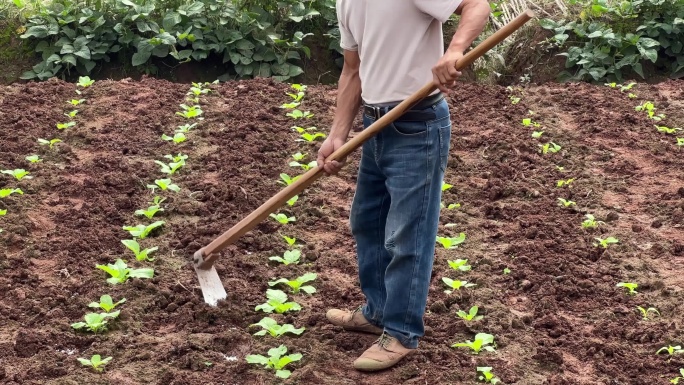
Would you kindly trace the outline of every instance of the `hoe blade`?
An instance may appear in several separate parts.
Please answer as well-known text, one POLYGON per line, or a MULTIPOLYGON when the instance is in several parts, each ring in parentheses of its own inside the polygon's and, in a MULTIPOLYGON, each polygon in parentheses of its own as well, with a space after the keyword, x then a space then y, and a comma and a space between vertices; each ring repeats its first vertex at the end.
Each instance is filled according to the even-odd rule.
POLYGON ((227 294, 223 285, 214 266, 212 265, 207 269, 200 268, 194 263, 194 268, 198 278, 205 302, 211 306, 217 306, 218 300, 223 300, 227 298, 227 294))

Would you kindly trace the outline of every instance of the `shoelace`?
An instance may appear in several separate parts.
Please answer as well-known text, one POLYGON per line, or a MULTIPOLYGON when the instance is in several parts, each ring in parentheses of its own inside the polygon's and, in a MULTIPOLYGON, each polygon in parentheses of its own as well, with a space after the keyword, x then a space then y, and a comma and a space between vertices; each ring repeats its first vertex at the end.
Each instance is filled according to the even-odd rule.
POLYGON ((387 350, 389 345, 392 341, 393 337, 392 337, 387 334, 383 332, 383 333, 380 337, 376 342, 377 343, 383 348, 387 350))

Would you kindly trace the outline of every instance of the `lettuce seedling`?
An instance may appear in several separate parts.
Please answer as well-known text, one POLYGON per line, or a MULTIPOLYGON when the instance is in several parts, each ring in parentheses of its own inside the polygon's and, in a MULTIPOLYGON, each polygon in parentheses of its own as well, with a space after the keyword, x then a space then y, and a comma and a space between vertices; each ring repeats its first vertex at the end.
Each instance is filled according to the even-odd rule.
POLYGON ((281 181, 278 182, 287 186, 289 186, 292 184, 301 177, 301 175, 293 177, 291 177, 287 174, 285 173, 281 173, 280 175, 281 181))
POLYGON ((577 205, 576 204, 576 202, 562 198, 557 198, 559 202, 559 206, 568 207, 577 205))
POLYGON ((125 298, 115 303, 113 301, 112 297, 108 295, 102 295, 99 302, 92 302, 87 306, 92 308, 101 309, 108 313, 112 310, 117 306, 121 304, 126 302, 125 298))
POLYGON ((81 87, 86 88, 92 85, 95 81, 90 79, 88 76, 80 76, 78 81, 77 85, 81 87))
POLYGON ((282 236, 284 240, 285 240, 288 245, 289 246, 293 246, 295 244, 296 240, 296 238, 292 237, 293 238, 286 236, 282 236))
POLYGON ((452 188, 454 186, 452 185, 447 183, 443 181, 442 180, 441 191, 443 192, 448 190, 452 188))
POLYGON ((13 170, 4 170, 0 171, 1 173, 10 175, 14 176, 17 180, 26 179, 31 179, 32 177, 31 176, 27 176, 30 172, 27 171, 23 169, 15 169, 13 170))
POLYGON ((670 383, 673 384, 678 385, 680 380, 684 380, 684 368, 681 368, 680 370, 679 368, 680 374, 679 376, 672 379, 670 379, 670 383))
POLYGON ((628 291, 627 294, 631 295, 635 295, 639 292, 635 291, 638 286, 638 284, 637 283, 633 283, 621 282, 616 285, 618 287, 624 287, 629 290, 628 291))
POLYGON ((270 214, 269 216, 277 221, 282 224, 286 224, 290 222, 295 222, 296 218, 294 216, 288 217, 284 214, 280 213, 276 214, 270 214))
POLYGON ((271 313, 275 312, 279 314, 282 314, 289 311, 297 311, 301 310, 301 306, 296 302, 287 302, 288 298, 286 293, 280 290, 267 289, 266 296, 268 300, 264 303, 255 307, 255 311, 261 310, 267 313, 271 313))
POLYGON ((286 114, 286 116, 291 117, 294 119, 309 118, 313 117, 313 115, 311 112, 307 111, 304 112, 298 109, 296 109, 286 114))
POLYGON ((609 87, 611 88, 615 88, 617 87, 617 83, 615 82, 611 82, 613 83, 604 83, 604 85, 609 87))
POLYGON ((31 156, 26 156, 25 159, 30 162, 33 163, 41 162, 43 160, 41 159, 40 159, 39 155, 29 155, 31 156))
POLYGON ((503 274, 506 275, 510 274, 511 272, 511 270, 507 267, 503 269, 503 274))
POLYGON ((206 94, 212 91, 209 89, 203 88, 200 86, 193 86, 187 94, 192 94, 190 95, 198 96, 206 94))
POLYGON ((628 98, 632 99, 637 98, 637 95, 633 93, 629 93, 628 96, 628 98))
POLYGON ((677 142, 676 141, 676 145, 682 147, 680 146, 684 146, 684 137, 680 138, 676 138, 677 142))
POLYGON ((323 133, 320 133, 320 132, 312 134, 310 133, 306 133, 306 132, 301 134, 301 139, 296 140, 299 141, 311 142, 315 141, 318 138, 324 138, 327 136, 323 133))
POLYGON ((315 161, 312 161, 307 164, 303 164, 296 161, 293 161, 289 163, 289 166, 294 167, 300 167, 304 170, 307 171, 312 168, 317 166, 317 161, 313 160, 315 161))
POLYGON ((299 106, 301 104, 298 102, 292 102, 290 103, 285 103, 280 106, 280 108, 285 109, 293 109, 299 106))
POLYGON ((134 214, 137 215, 142 215, 148 218, 148 219, 152 219, 154 215, 158 212, 164 211, 165 210, 158 205, 154 205, 152 206, 151 206, 146 209, 142 209, 136 210, 134 214))
POLYGON ((73 106, 77 106, 85 102, 87 100, 85 99, 73 99, 67 102, 67 103, 73 106))
POLYGON ((7 210, 5 209, 0 209, 0 216, 5 216, 7 214, 7 210))
POLYGON ((541 154, 546 154, 550 152, 552 153, 556 153, 561 150, 561 146, 554 143, 554 142, 550 142, 543 145, 539 145, 541 154))
POLYGON ((605 222, 600 221, 596 221, 594 215, 590 214, 586 214, 585 217, 586 219, 582 222, 581 226, 586 229, 591 228, 597 228, 599 224, 603 224, 605 222))
POLYGON ((556 187, 561 188, 559 187, 567 186, 569 187, 575 179, 576 178, 572 178, 565 180, 561 180, 557 181, 556 187))
POLYGON ((127 226, 123 226, 122 229, 128 231, 132 237, 143 239, 147 237, 152 231, 166 223, 163 221, 157 221, 147 226, 145 225, 127 226))
POLYGON ((619 243, 619 240, 611 236, 605 239, 599 238, 594 238, 599 242, 594 244, 595 247, 599 247, 599 246, 605 249, 607 249, 610 244, 615 244, 619 243))
POLYGON ((178 127, 175 131, 176 132, 183 133, 187 133, 197 125, 197 123, 192 123, 194 124, 187 124, 179 126, 178 127))
POLYGON ((198 117, 203 114, 203 110, 202 112, 200 105, 188 106, 184 104, 179 105, 184 110, 180 112, 176 112, 176 116, 177 115, 181 116, 187 119, 198 117))
POLYGON ((509 98, 511 102, 511 104, 515 105, 519 103, 521 100, 521 98, 520 97, 516 97, 511 95, 509 98))
POLYGON ((466 342, 453 344, 452 347, 465 347, 470 348, 473 354, 479 354, 483 350, 491 352, 495 351, 495 348, 493 346, 489 346, 490 344, 494 344, 494 336, 490 334, 482 333, 477 333, 473 342, 467 340, 466 342))
POLYGON ((104 371, 104 366, 108 364, 112 359, 112 357, 109 357, 102 359, 100 355, 93 355, 90 359, 78 358, 77 360, 83 365, 92 367, 95 371, 100 372, 104 371))
POLYGON ((297 335, 301 335, 305 329, 304 327, 297 329, 293 325, 289 324, 280 325, 273 319, 269 317, 265 317, 257 323, 249 326, 252 327, 260 326, 263 330, 257 332, 253 335, 259 336, 263 336, 268 333, 273 337, 278 338, 286 333, 291 333, 297 335))
POLYGON ((287 351, 287 347, 283 345, 279 347, 270 349, 268 352, 269 357, 265 357, 261 355, 250 355, 246 356, 246 361, 251 364, 263 365, 265 368, 275 370, 276 377, 285 379, 291 377, 291 372, 288 370, 282 369, 287 365, 293 362, 301 360, 302 354, 298 353, 296 354, 284 355, 287 351))
POLYGON ((289 280, 285 278, 281 278, 275 281, 268 282, 268 286, 274 286, 278 284, 283 283, 290 287, 293 294, 297 294, 302 291, 308 294, 312 294, 316 292, 316 290, 313 286, 307 285, 303 286, 303 284, 313 281, 317 278, 317 273, 307 273, 299 277, 294 280, 289 280))
POLYGON ((293 102, 297 102, 298 105, 299 103, 303 98, 305 96, 305 92, 301 91, 296 93, 287 93, 287 95, 291 97, 293 101, 293 102))
POLYGON ((684 354, 684 350, 680 345, 676 346, 668 345, 670 346, 660 348, 656 353, 656 354, 660 354, 663 350, 664 351, 670 355, 679 354, 684 354))
POLYGON ((173 137, 171 137, 165 134, 162 135, 161 138, 166 141, 172 141, 176 144, 179 144, 183 142, 187 139, 184 133, 180 132, 176 132, 173 137))
POLYGON ((269 257, 269 260, 276 261, 286 265, 294 264, 298 264, 300 260, 301 255, 301 251, 297 249, 292 250, 284 251, 283 257, 277 256, 273 256, 269 257))
POLYGON ((477 366, 476 371, 482 374, 478 376, 479 380, 485 383, 489 383, 494 385, 500 383, 500 379, 495 377, 495 375, 490 371, 492 371, 492 367, 478 367, 477 366))
POLYGON ((70 118, 74 118, 78 113, 78 110, 73 110, 67 113, 64 113, 64 115, 70 118))
POLYGON ((296 195, 292 197, 292 198, 287 201, 288 206, 292 206, 296 203, 298 199, 298 195, 296 195))
POLYGON ((532 132, 531 136, 536 139, 541 138, 544 133, 544 131, 533 131, 533 134, 532 132))
POLYGON ((662 126, 654 125, 657 129, 660 132, 673 135, 682 130, 681 128, 670 128, 666 126, 662 126))
POLYGON ((0 198, 4 198, 16 193, 17 194, 22 195, 24 194, 22 190, 18 188, 16 189, 0 189, 0 198))
POLYGON ((307 90, 308 86, 301 84, 299 84, 295 83, 291 85, 291 88, 299 92, 303 92, 307 90))
POLYGON ((72 121, 65 123, 57 123, 56 126, 59 130, 61 130, 72 127, 76 125, 76 123, 72 121))
POLYGON ((306 156, 306 152, 305 154, 300 153, 302 152, 298 152, 294 154, 293 153, 292 157, 294 160, 298 162, 303 160, 306 156))
POLYGON ((39 144, 44 146, 45 145, 49 145, 49 148, 52 149, 54 145, 55 144, 63 141, 61 140, 56 138, 54 139, 48 140, 40 138, 39 137, 38 142, 39 144))
POLYGON ((134 253, 136 260, 141 261, 154 261, 154 258, 151 258, 150 255, 158 250, 158 247, 146 248, 142 250, 140 244, 136 240, 132 239, 133 240, 120 240, 124 245, 134 253))
POLYGON ((655 312, 659 317, 660 315, 659 311, 655 308, 654 307, 650 307, 647 309, 644 308, 640 306, 637 306, 637 310, 639 310, 641 314, 643 320, 648 320, 648 314, 651 312, 655 312))
POLYGON ((84 329, 84 328, 93 332, 96 333, 106 330, 106 325, 110 319, 114 319, 118 317, 121 311, 116 311, 109 313, 89 313, 84 316, 85 322, 78 322, 71 325, 72 328, 77 330, 84 329))
POLYGON ((102 265, 96 265, 96 268, 100 269, 108 273, 112 277, 107 279, 107 283, 114 284, 125 283, 130 278, 153 278, 154 270, 150 268, 134 269, 128 268, 127 264, 122 259, 118 259, 114 264, 102 265))
POLYGON ((466 237, 465 233, 460 233, 458 237, 445 237, 437 236, 436 238, 436 242, 440 243, 445 249, 450 249, 454 248, 465 241, 466 237))
POLYGON ((474 321, 480 320, 484 317, 482 316, 478 316, 477 314, 479 310, 479 306, 472 306, 467 314, 465 311, 461 310, 458 311, 457 314, 459 317, 467 321, 476 320, 474 321))
POLYGON ((461 207, 461 204, 459 203, 454 203, 450 204, 447 206, 442 202, 440 202, 440 208, 442 209, 447 208, 445 209, 451 210, 456 209, 461 207))
POLYGON ((630 90, 634 87, 633 86, 637 84, 636 82, 631 82, 628 84, 620 87, 620 91, 623 92, 630 90))
POLYGON ((636 106, 635 109, 637 111, 645 111, 650 119, 657 121, 660 121, 666 117, 665 114, 660 114, 656 115, 655 113, 656 109, 654 104, 653 103, 649 101, 645 101, 642 105, 636 106))
POLYGON ((471 266, 466 263, 468 263, 468 259, 458 259, 454 260, 449 260, 447 261, 450 267, 455 270, 463 271, 467 271, 471 270, 471 266))
POLYGON ((158 186, 162 191, 169 190, 176 192, 180 192, 180 187, 177 185, 172 183, 171 179, 166 178, 168 179, 158 179, 154 181, 156 185, 147 185, 147 188, 151 189, 154 191, 158 186))
POLYGON ((468 288, 476 286, 476 285, 467 281, 454 280, 447 277, 442 277, 442 281, 450 288, 454 290, 445 290, 446 295, 447 294, 451 294, 453 291, 460 290, 461 287, 468 288))
POLYGON ((154 162, 161 167, 160 171, 163 173, 167 174, 172 175, 179 169, 185 165, 185 164, 184 160, 180 162, 172 162, 168 164, 165 163, 161 161, 155 160, 154 162))

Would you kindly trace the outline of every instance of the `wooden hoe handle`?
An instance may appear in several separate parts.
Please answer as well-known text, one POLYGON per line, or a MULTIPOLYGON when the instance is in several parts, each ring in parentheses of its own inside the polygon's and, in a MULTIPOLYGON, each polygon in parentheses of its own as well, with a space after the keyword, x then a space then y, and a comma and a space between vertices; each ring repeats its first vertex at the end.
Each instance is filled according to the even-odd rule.
MULTIPOLYGON (((322 166, 317 166, 300 176, 297 181, 283 189, 238 223, 195 254, 193 261, 196 268, 207 269, 211 268, 218 257, 218 252, 234 242, 257 225, 293 197, 306 189, 324 173, 322 166)), ((412 107, 433 92, 437 87, 431 82, 392 109, 370 126, 344 144, 329 156, 326 161, 343 159, 357 149, 365 142, 401 116, 412 107)), ((533 11, 527 10, 489 37, 476 47, 470 51, 456 63, 456 69, 461 70, 471 64, 486 52, 509 36, 534 16, 533 11)))

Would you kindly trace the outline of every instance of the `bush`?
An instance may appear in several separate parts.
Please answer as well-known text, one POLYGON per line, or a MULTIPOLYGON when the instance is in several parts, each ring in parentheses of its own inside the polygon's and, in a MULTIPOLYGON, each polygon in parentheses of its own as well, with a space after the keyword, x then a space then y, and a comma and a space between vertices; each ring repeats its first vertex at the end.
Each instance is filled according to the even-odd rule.
POLYGON ((570 22, 545 19, 540 21, 543 28, 554 31, 555 36, 551 39, 561 47, 568 47, 566 52, 560 54, 567 57, 566 68, 575 68, 575 73, 565 72, 561 74, 562 79, 577 80, 610 81, 622 82, 625 75, 634 72, 645 79, 644 64, 649 61, 658 69, 666 71, 672 78, 684 77, 684 0, 637 0, 614 2, 610 3, 606 0, 574 1, 570 4, 578 3, 583 7, 578 19, 570 22))
POLYGON ((156 72, 152 58, 171 58, 179 62, 201 61, 213 54, 229 66, 230 74, 242 78, 260 76, 286 80, 301 74, 302 70, 296 63, 301 60, 301 52, 308 56, 310 52, 303 41, 312 32, 304 33, 299 27, 328 27, 331 19, 319 17, 319 8, 329 15, 331 8, 334 16, 334 0, 301 1, 297 0, 276 1, 198 0, 170 0, 55 0, 29 18, 22 38, 36 40, 36 51, 43 59, 31 70, 22 75, 23 79, 45 79, 75 69, 82 75, 88 75, 98 63, 107 62, 117 58, 149 72, 156 72), (314 22, 315 17, 323 20, 314 22))

